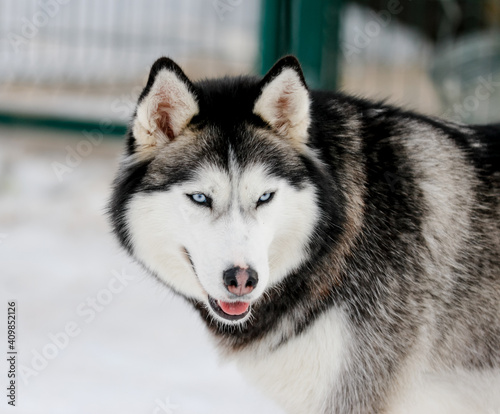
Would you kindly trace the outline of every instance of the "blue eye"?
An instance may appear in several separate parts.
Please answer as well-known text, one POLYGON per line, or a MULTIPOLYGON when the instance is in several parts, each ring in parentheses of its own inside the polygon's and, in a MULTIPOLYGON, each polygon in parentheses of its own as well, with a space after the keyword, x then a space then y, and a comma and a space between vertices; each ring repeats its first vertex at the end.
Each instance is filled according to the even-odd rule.
POLYGON ((195 193, 197 194, 192 194, 191 196, 194 201, 198 203, 205 203, 207 200, 205 195, 201 193, 195 193))
POLYGON ((264 193, 259 199, 257 203, 257 207, 258 206, 262 204, 267 203, 272 200, 273 196, 274 196, 274 192, 266 192, 268 193, 264 193))
POLYGON ((269 200, 271 196, 271 193, 264 193, 259 199, 259 201, 264 202, 269 200))
POLYGON ((193 194, 187 194, 187 195, 191 200, 197 204, 204 206, 211 207, 211 198, 202 193, 195 193, 193 194))

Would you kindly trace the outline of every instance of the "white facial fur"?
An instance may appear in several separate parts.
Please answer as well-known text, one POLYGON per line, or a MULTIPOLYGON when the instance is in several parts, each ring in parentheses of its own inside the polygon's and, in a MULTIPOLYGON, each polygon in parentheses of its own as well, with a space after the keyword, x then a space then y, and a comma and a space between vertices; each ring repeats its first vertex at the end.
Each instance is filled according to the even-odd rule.
MULTIPOLYGON (((269 176, 261 164, 241 171, 233 161, 229 173, 210 167, 199 170, 197 179, 173 187, 166 191, 135 194, 128 205, 127 222, 134 253, 139 260, 174 289, 188 297, 199 299, 207 304, 209 296, 217 300, 234 301, 234 296, 230 295, 223 283, 223 272, 233 267, 250 267, 258 273, 258 283, 252 292, 242 297, 244 301, 254 302, 270 287, 276 284, 304 260, 308 241, 319 215, 313 186, 297 190, 285 180, 269 176), (186 195, 201 193, 213 199, 212 208, 197 204, 186 195), (274 192, 276 196, 269 202, 257 207, 258 199, 267 192, 274 192)), ((167 69, 168 65, 157 73, 147 96, 139 103, 133 125, 133 132, 136 144, 135 157, 142 159, 154 158, 158 152, 182 138, 182 132, 199 110, 197 99, 192 93, 187 81, 174 70, 167 69)), ((254 106, 254 113, 262 117, 281 138, 285 139, 299 151, 306 152, 307 130, 310 124, 309 109, 309 94, 296 69, 285 66, 277 76, 264 86, 254 106)))
POLYGON ((242 172, 233 167, 230 174, 211 167, 201 169, 196 180, 174 186, 168 191, 135 195, 129 204, 127 218, 134 254, 164 281, 185 296, 195 298, 207 303, 208 295, 221 300, 231 300, 230 296, 223 283, 223 271, 234 266, 250 266, 258 272, 258 286, 248 295, 244 297, 245 301, 256 301, 267 289, 280 281, 305 259, 307 242, 314 228, 318 214, 313 186, 297 190, 285 180, 267 175, 263 166, 257 165, 242 172), (213 199, 212 209, 196 204, 185 194, 202 193, 213 199), (274 198, 268 203, 256 207, 258 199, 266 192, 275 192, 274 198), (184 252, 184 248, 189 252, 196 274, 184 252))

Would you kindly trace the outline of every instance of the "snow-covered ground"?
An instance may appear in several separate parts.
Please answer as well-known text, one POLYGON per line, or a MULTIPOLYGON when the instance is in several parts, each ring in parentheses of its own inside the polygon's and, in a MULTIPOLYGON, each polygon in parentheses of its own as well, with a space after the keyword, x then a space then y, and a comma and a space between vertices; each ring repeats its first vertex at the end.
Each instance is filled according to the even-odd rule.
POLYGON ((280 409, 248 383, 231 364, 221 364, 203 324, 189 306, 150 278, 121 252, 111 235, 103 213, 121 145, 120 141, 105 141, 88 149, 90 153, 80 159, 66 159, 68 152, 82 148, 83 134, 69 134, 47 130, 9 129, 1 127, 0 132, 0 332, 0 348, 3 354, 0 360, 0 384, 4 395, 0 400, 0 411, 27 414, 104 414, 115 413, 154 414, 162 413, 185 414, 224 413, 281 413, 280 409), (16 300, 17 316, 17 408, 7 407, 7 302, 16 300), (68 168, 59 178, 52 167, 66 164, 68 168))

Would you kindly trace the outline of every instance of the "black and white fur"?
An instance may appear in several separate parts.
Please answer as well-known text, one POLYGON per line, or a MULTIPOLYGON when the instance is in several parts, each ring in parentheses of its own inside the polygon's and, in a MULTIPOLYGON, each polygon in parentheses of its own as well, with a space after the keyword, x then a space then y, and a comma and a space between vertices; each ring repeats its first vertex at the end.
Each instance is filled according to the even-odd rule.
POLYGON ((244 77, 191 82, 173 61, 163 57, 153 65, 147 85, 141 95, 127 139, 126 153, 115 181, 109 209, 114 230, 122 245, 153 275, 193 304, 211 331, 223 356, 236 360, 243 372, 292 413, 379 414, 499 414, 500 408, 500 126, 463 126, 340 94, 308 90, 297 59, 289 56, 280 60, 263 79, 244 77), (224 271, 232 266, 255 269, 259 283, 245 296, 235 296, 222 282, 224 271), (249 310, 240 317, 229 318, 214 303, 249 302, 249 310))

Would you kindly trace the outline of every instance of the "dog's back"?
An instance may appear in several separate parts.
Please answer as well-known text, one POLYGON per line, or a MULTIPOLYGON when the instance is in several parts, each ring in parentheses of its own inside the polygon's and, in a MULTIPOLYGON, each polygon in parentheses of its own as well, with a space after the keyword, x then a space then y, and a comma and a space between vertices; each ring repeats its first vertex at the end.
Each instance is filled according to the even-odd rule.
MULTIPOLYGON (((462 126, 409 113, 392 107, 340 96, 330 98, 330 122, 337 125, 334 129, 323 121, 316 134, 322 142, 331 133, 337 138, 329 141, 329 154, 347 154, 339 158, 333 157, 328 161, 344 171, 335 178, 345 190, 354 228, 358 220, 358 232, 344 241, 350 245, 340 272, 333 303, 342 303, 343 315, 348 317, 347 328, 351 335, 350 351, 337 374, 327 412, 370 413, 374 412, 407 413, 490 413, 500 409, 500 291, 500 126, 462 126), (355 395, 359 397, 355 403, 349 400, 355 395)), ((330 254, 329 263, 338 263, 337 251, 330 254)))

